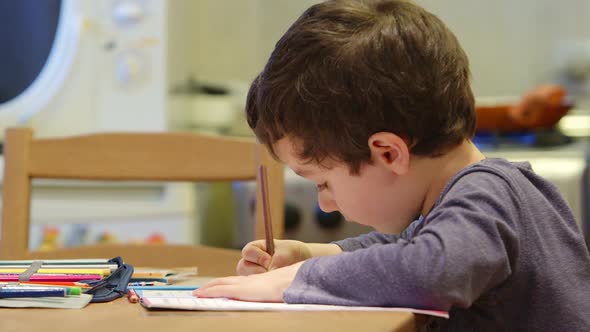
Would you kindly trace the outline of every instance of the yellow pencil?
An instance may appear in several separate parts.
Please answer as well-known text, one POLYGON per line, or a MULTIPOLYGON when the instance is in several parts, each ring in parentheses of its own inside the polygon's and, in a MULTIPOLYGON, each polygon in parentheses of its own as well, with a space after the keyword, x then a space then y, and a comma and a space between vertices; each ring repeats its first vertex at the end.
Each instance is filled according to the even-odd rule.
MULTIPOLYGON (((41 268, 34 273, 36 274, 97 274, 102 276, 109 275, 111 273, 110 269, 57 269, 45 268, 41 268)), ((12 274, 17 273, 23 273, 28 269, 22 268, 23 269, 17 268, 4 269, 0 268, 0 273, 12 274)))
POLYGON ((5 286, 33 286, 48 287, 67 288, 71 288, 88 289, 92 288, 92 287, 86 284, 80 283, 80 285, 73 285, 57 284, 38 282, 0 282, 0 285, 5 286))

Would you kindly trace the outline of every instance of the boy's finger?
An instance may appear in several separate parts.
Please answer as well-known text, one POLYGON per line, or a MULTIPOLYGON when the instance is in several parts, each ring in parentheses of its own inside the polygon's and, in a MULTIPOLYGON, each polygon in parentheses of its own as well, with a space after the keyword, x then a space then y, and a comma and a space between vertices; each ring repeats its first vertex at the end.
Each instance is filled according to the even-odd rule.
POLYGON ((268 269, 270 265, 271 261, 271 256, 266 253, 263 249, 256 246, 246 246, 242 251, 242 258, 247 261, 253 263, 257 264, 264 268, 264 269, 268 269))
POLYGON ((263 267, 258 264, 253 263, 243 259, 239 261, 239 262, 236 269, 238 275, 245 276, 253 274, 257 274, 267 272, 267 269, 263 267))
POLYGON ((199 289, 204 289, 215 286, 219 285, 223 285, 230 284, 238 282, 240 278, 244 278, 240 276, 229 276, 231 277, 227 277, 217 278, 210 281, 201 286, 199 289))
POLYGON ((215 285, 207 287, 202 287, 195 290, 191 293, 195 296, 202 297, 228 297, 227 290, 227 285, 215 285), (223 291, 226 290, 225 292, 223 291))
POLYGON ((219 298, 219 297, 239 300, 250 301, 275 302, 282 302, 282 297, 275 297, 248 284, 238 282, 236 283, 216 285, 208 288, 200 288, 193 291, 193 295, 200 297, 215 298, 219 298))

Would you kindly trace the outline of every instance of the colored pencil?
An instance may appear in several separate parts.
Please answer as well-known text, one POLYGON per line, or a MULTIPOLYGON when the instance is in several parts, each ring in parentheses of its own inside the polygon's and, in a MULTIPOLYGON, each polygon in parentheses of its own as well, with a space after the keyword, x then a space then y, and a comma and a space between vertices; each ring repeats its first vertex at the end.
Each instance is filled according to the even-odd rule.
POLYGON ((167 285, 169 284, 165 282, 153 281, 142 281, 138 282, 132 282, 128 283, 128 286, 134 286, 132 287, 141 286, 162 286, 167 285))
POLYGON ((172 291, 193 290, 194 290, 200 287, 201 286, 187 285, 169 285, 167 286, 129 286, 130 289, 139 290, 157 290, 172 291))
POLYGON ((19 287, 2 287, 0 290, 0 298, 11 298, 34 297, 64 297, 67 295, 67 291, 64 289, 55 288, 51 289, 47 288, 20 287, 19 287))
MULTIPOLYGON (((48 281, 64 281, 75 282, 83 280, 101 280, 103 276, 98 274, 34 274, 27 280, 31 282, 48 281)), ((19 282, 19 274, 0 274, 0 281, 9 282, 19 282)))
MULTIPOLYGON (((110 275, 111 270, 107 269, 93 269, 89 268, 81 269, 63 269, 45 268, 41 268, 34 273, 36 274, 99 274, 103 276, 106 275, 110 275)), ((7 269, 0 267, 0 274, 23 273, 28 269, 22 268, 9 268, 7 269)))
POLYGON ((131 303, 137 303, 139 299, 138 295, 137 294, 134 290, 133 288, 129 288, 128 291, 127 298, 128 296, 128 301, 131 303))
POLYGON ((264 225, 266 250, 269 255, 272 256, 274 255, 274 238, 272 228, 272 222, 271 218, 268 188, 268 183, 266 169, 264 165, 259 165, 259 184, 261 188, 261 193, 264 225))
POLYGON ((85 289, 83 290, 93 288, 87 284, 83 283, 71 282, 0 282, 0 287, 15 286, 29 286, 44 287, 63 288, 72 289, 72 288, 85 289))
MULTIPOLYGON (((50 259, 48 260, 41 260, 43 265, 62 264, 86 265, 103 264, 111 264, 113 263, 108 263, 109 259, 62 259, 64 260, 56 259, 50 259)), ((35 262, 40 260, 0 260, 0 266, 6 265, 10 265, 19 264, 28 266, 35 262)))
POLYGON ((86 283, 79 282, 57 281, 46 281, 28 282, 24 282, 22 281, 18 283, 20 284, 24 284, 24 285, 28 284, 41 285, 54 286, 73 287, 90 288, 93 286, 91 286, 86 283))

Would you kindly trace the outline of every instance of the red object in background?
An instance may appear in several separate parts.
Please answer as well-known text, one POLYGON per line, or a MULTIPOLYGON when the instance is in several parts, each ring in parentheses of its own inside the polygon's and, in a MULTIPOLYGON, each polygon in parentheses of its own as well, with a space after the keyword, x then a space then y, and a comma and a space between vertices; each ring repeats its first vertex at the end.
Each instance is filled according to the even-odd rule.
POLYGON ((502 104, 487 106, 476 105, 477 123, 476 127, 478 131, 525 131, 535 129, 548 129, 553 127, 573 106, 567 95, 567 91, 559 85, 542 85, 526 93, 520 101, 514 104, 502 104))
POLYGON ((165 241, 165 237, 160 233, 157 233, 157 232, 149 235, 146 240, 146 243, 151 244, 163 244, 167 241, 165 241))

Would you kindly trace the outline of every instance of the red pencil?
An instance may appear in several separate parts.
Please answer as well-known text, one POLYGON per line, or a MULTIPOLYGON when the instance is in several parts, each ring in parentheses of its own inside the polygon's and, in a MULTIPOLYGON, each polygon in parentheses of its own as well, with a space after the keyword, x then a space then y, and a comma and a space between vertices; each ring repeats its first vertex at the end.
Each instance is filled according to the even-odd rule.
POLYGON ((139 298, 137 294, 132 288, 128 288, 128 292, 127 296, 130 303, 137 303, 139 299, 139 298))
POLYGON ((56 281, 40 281, 30 282, 32 281, 26 282, 22 282, 21 280, 20 284, 37 284, 53 286, 62 286, 77 287, 81 287, 83 288, 88 287, 92 287, 87 284, 88 283, 76 282, 56 281))

